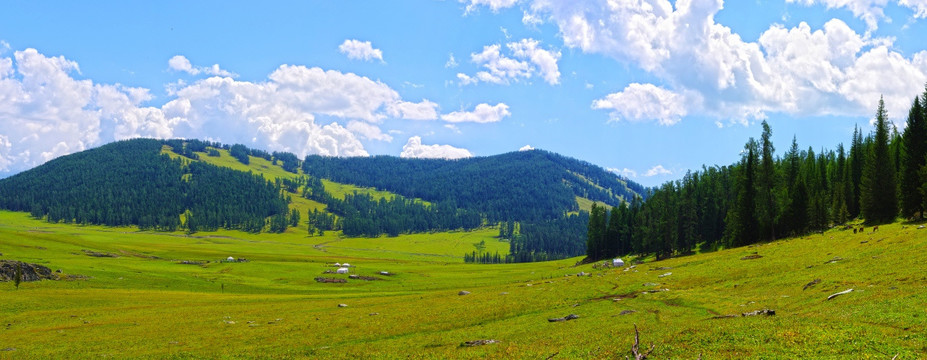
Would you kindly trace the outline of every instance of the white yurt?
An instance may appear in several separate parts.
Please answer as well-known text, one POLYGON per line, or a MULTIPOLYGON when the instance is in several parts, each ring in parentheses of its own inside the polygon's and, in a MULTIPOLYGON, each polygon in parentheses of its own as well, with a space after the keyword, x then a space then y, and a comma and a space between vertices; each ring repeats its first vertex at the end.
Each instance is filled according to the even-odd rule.
POLYGON ((336 270, 337 275, 338 274, 347 274, 349 271, 349 269, 345 267, 342 267, 336 270))
POLYGON ((625 264, 623 260, 619 258, 616 258, 612 260, 612 266, 617 267, 623 267, 625 264))
POLYGON ((231 256, 229 256, 226 260, 230 262, 235 261, 235 258, 231 256))

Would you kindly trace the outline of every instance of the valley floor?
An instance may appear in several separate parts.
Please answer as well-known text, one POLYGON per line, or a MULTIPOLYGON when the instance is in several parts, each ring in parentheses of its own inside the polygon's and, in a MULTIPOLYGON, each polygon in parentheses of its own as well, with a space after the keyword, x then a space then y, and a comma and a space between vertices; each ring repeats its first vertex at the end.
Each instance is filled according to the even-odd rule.
POLYGON ((0 212, 0 259, 40 264, 78 277, 71 280, 24 282, 16 289, 11 282, 0 283, 0 359, 95 358, 440 358, 613 359, 628 356, 637 325, 643 347, 655 344, 653 359, 836 358, 927 359, 927 230, 899 223, 861 234, 836 229, 817 235, 618 268, 595 269, 592 265, 574 266, 579 258, 543 263, 495 265, 464 264, 461 258, 483 240, 488 251, 507 252, 507 244, 495 239, 496 229, 369 239, 340 238, 336 232, 313 238, 296 229, 284 234, 251 234, 229 231, 196 234, 140 232, 134 229, 54 224, 33 220, 23 213, 0 212), (352 274, 380 279, 365 282, 339 274, 324 274, 336 262, 350 262, 352 274), (763 308, 774 310, 776 315, 739 316, 763 308), (317 283, 316 277, 347 279, 347 283, 317 283), (463 342, 493 339, 497 343, 462 347, 463 342), (579 319, 550 323, 548 319, 577 314, 579 319), (829 300, 829 295, 850 289, 854 291, 829 300), (219 262, 231 256, 248 262, 219 262))

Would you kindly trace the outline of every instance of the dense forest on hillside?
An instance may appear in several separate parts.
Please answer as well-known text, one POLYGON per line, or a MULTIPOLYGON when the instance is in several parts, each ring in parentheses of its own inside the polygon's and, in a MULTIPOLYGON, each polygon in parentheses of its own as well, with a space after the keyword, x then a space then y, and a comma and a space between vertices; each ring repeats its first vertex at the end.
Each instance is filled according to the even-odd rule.
POLYGON ((927 91, 920 97, 915 97, 903 134, 890 125, 881 98, 875 116, 875 132, 864 137, 858 129, 854 131, 848 152, 841 143, 836 150, 801 150, 795 137, 783 157, 775 156, 775 148, 771 141, 772 130, 765 120, 759 141, 752 138, 747 141, 740 162, 730 166, 704 168, 700 171, 687 173, 683 179, 666 183, 650 192, 647 202, 634 202, 611 208, 596 205, 591 212, 587 232, 587 255, 591 260, 627 254, 656 254, 657 259, 690 252, 700 245, 703 249, 741 246, 820 231, 858 219, 873 225, 894 221, 898 216, 908 219, 922 219, 927 202, 927 111, 922 104, 927 103, 927 91))
POLYGON ((610 204, 619 204, 621 199, 629 199, 645 190, 640 185, 625 180, 594 165, 540 150, 533 150, 486 157, 451 160, 398 158, 385 156, 345 158, 307 156, 301 166, 305 173, 339 182, 387 190, 411 198, 418 198, 435 203, 450 201, 459 207, 480 212, 491 222, 504 221, 527 221, 532 222, 562 218, 566 212, 577 211, 576 196, 610 204))
POLYGON ((160 153, 163 145, 171 146, 192 159, 196 157, 195 151, 203 151, 212 144, 198 141, 136 139, 116 142, 93 149, 55 159, 41 166, 0 181, 0 208, 17 211, 29 211, 34 217, 56 222, 117 226, 136 225, 140 228, 167 231, 182 229, 192 232, 222 228, 258 232, 265 228, 265 218, 288 214, 287 201, 279 187, 257 176, 199 162, 171 158, 160 153))

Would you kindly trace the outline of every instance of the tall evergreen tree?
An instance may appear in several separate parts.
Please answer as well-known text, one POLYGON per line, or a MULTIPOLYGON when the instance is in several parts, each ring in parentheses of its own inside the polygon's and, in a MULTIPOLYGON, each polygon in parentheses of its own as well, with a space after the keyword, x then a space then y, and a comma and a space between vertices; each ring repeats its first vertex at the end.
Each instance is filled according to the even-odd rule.
POLYGON ((892 222, 898 213, 898 201, 896 195, 896 187, 894 163, 890 152, 888 120, 884 105, 884 101, 881 97, 876 115, 876 130, 871 149, 868 153, 864 164, 861 188, 861 207, 862 213, 867 222, 874 223, 892 222))
POLYGON ((858 127, 854 127, 854 131, 852 139, 848 161, 848 173, 849 191, 851 195, 847 204, 850 217, 855 218, 859 217, 861 210, 860 201, 861 195, 862 169, 866 158, 866 154, 861 131, 859 131, 858 127))
POLYGON ((774 190, 777 183, 774 154, 775 150, 771 140, 772 131, 765 119, 762 123, 763 131, 760 144, 761 150, 761 158, 757 174, 758 196, 758 208, 759 236, 768 241, 776 238, 776 230, 775 226, 778 215, 778 208, 776 201, 774 190))
MULTIPOLYGON (((920 173, 921 168, 927 163, 927 121, 925 121, 925 113, 919 97, 916 97, 910 110, 902 139, 903 147, 902 166, 900 182, 900 195, 901 215, 907 219, 916 216, 923 217, 924 203, 924 196, 919 189, 923 183, 920 173)), ((927 93, 924 98, 927 100, 927 93)))
POLYGON ((756 170, 758 162, 757 153, 757 142, 751 137, 745 147, 744 154, 739 167, 739 177, 736 183, 737 199, 728 216, 727 243, 731 246, 741 246, 750 244, 756 241, 758 233, 756 214, 756 170))
POLYGON ((597 260, 604 257, 604 252, 603 245, 607 228, 606 207, 593 203, 590 214, 587 236, 587 256, 593 260, 597 260))

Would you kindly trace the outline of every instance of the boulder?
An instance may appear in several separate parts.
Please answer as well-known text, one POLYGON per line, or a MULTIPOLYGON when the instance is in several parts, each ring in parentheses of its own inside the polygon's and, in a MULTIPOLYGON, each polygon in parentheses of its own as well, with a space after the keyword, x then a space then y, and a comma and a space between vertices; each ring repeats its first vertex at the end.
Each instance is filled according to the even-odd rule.
POLYGON ((461 291, 457 294, 460 296, 462 296, 470 294, 470 292, 468 291, 461 291))
POLYGON ((341 303, 343 304, 338 304, 339 309, 340 308, 344 308, 348 307, 348 305, 346 304, 341 303))
POLYGON ((461 344, 462 347, 468 347, 484 345, 485 345, 497 343, 500 341, 493 339, 483 339, 479 340, 467 341, 461 344))
POLYGON ((43 280, 57 280, 58 276, 54 275, 51 269, 41 265, 9 260, 0 260, 0 281, 14 281, 17 266, 21 266, 22 270, 21 282, 27 282, 43 280))

